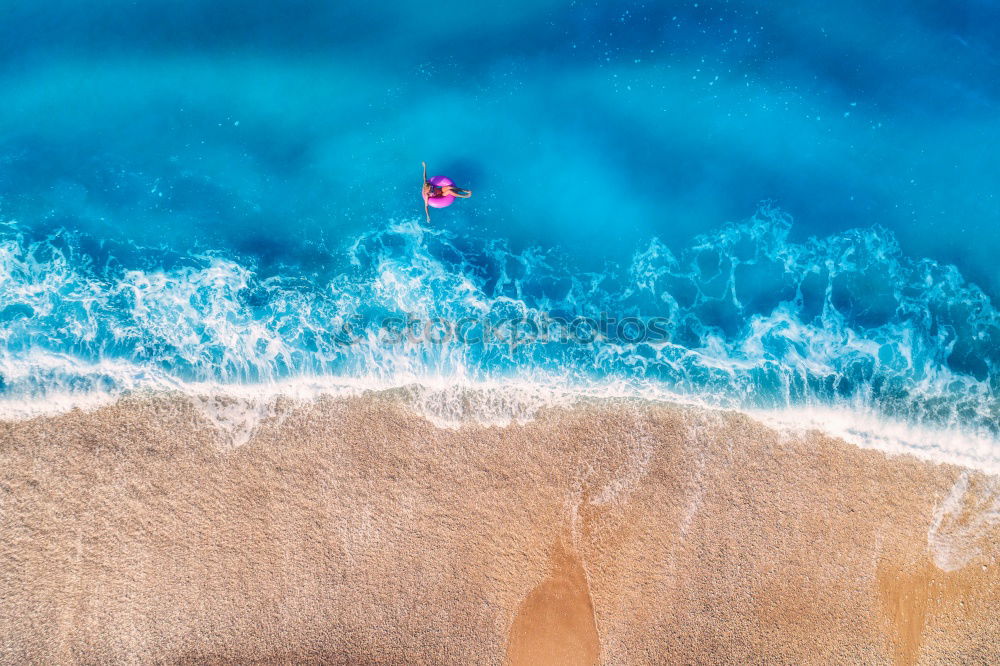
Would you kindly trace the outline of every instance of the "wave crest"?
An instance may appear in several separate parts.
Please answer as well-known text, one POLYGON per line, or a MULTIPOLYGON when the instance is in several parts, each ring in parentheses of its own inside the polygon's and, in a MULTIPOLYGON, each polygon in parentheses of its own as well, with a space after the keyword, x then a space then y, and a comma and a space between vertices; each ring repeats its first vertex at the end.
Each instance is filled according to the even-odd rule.
POLYGON ((144 258, 145 265, 125 268, 112 251, 66 233, 29 241, 11 225, 0 241, 0 371, 5 398, 42 397, 53 392, 116 391, 189 382, 255 383, 307 376, 369 378, 383 382, 448 377, 469 381, 545 377, 571 387, 610 381, 695 398, 714 405, 761 409, 820 405, 852 408, 917 424, 956 426, 996 436, 1000 419, 1000 316, 988 296, 951 266, 904 256, 892 233, 878 226, 794 242, 790 216, 766 205, 747 221, 727 224, 676 252, 654 237, 626 266, 609 265, 599 272, 579 272, 556 250, 512 251, 504 240, 459 237, 412 222, 392 223, 356 238, 332 261, 335 270, 322 280, 301 266, 265 277, 252 263, 214 253, 171 256, 134 247, 120 250, 144 258), (597 331, 592 342, 541 337, 472 343, 456 340, 403 339, 390 343, 385 339, 384 321, 471 321, 482 327, 514 322, 543 327, 554 318, 662 320, 662 336, 637 340, 610 326, 597 331))

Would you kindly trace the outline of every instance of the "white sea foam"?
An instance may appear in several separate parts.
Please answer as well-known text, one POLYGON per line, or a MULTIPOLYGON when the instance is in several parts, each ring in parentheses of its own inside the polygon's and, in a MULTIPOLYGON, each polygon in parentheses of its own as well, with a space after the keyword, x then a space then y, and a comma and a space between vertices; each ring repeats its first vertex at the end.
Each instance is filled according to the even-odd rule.
POLYGON ((860 445, 988 469, 997 467, 1000 408, 997 379, 1000 313, 987 296, 952 267, 903 256, 891 234, 880 228, 855 230, 799 244, 789 241, 790 219, 766 207, 750 220, 716 229, 677 254, 655 239, 635 254, 629 266, 581 274, 554 253, 537 249, 514 252, 500 239, 461 239, 411 221, 386 224, 354 239, 324 278, 292 270, 265 277, 252 265, 213 253, 164 257, 149 249, 131 248, 147 259, 127 270, 111 259, 97 263, 70 233, 43 239, 20 235, 15 225, 0 239, 0 414, 14 418, 103 405, 129 393, 171 391, 201 396, 207 420, 244 442, 268 412, 262 404, 282 394, 298 399, 392 389, 414 409, 442 428, 471 421, 499 425, 533 419, 540 409, 595 398, 637 398, 743 410, 783 429, 819 428, 860 445), (620 331, 606 330, 589 342, 533 338, 530 342, 409 339, 392 341, 383 336, 386 318, 408 317, 421 322, 474 320, 482 329, 514 320, 538 326, 552 316, 597 318, 606 313, 619 319, 658 318, 665 334, 632 341, 620 331), (356 319, 363 324, 345 341, 343 324, 356 319), (227 400, 234 395, 248 404, 238 408, 227 400))
POLYGON ((562 377, 538 374, 531 379, 470 380, 460 376, 400 376, 391 381, 381 377, 309 377, 255 384, 225 384, 210 382, 177 383, 167 375, 156 377, 140 366, 103 363, 92 371, 116 375, 115 390, 53 393, 42 399, 0 399, 0 420, 18 420, 56 415, 74 409, 95 410, 126 396, 170 394, 187 396, 232 446, 247 442, 263 421, 281 416, 274 407, 280 397, 290 407, 310 403, 324 397, 349 397, 378 394, 397 400, 438 427, 457 428, 470 424, 504 427, 513 423, 525 424, 535 419, 542 409, 567 408, 601 400, 633 404, 661 403, 713 410, 739 411, 772 428, 795 435, 815 430, 864 448, 876 449, 893 455, 910 454, 922 459, 973 468, 1000 475, 1000 442, 988 435, 954 428, 932 428, 895 421, 860 408, 794 407, 777 410, 733 409, 672 392, 650 382, 603 381, 580 385, 562 377), (123 377, 138 378, 128 389, 121 389, 123 377))
POLYGON ((842 439, 859 447, 876 449, 893 455, 908 454, 934 462, 953 464, 982 470, 992 474, 1000 474, 1000 441, 991 435, 954 428, 940 428, 914 425, 888 418, 863 409, 837 408, 816 406, 787 408, 779 410, 743 410, 749 415, 768 426, 795 434, 800 434, 813 430, 842 439))

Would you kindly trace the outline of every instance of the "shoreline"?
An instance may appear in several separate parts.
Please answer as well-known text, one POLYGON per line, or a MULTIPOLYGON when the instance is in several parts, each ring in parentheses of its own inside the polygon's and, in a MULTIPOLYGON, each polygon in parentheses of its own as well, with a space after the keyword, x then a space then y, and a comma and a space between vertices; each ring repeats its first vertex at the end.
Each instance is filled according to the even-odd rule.
POLYGON ((1000 476, 1000 439, 990 435, 942 426, 932 427, 895 420, 864 410, 845 406, 807 405, 768 409, 716 404, 656 387, 612 381, 590 385, 567 385, 556 378, 544 377, 537 380, 471 380, 451 377, 406 377, 393 381, 359 378, 311 377, 259 384, 224 384, 200 382, 142 387, 114 392, 62 393, 42 398, 0 400, 0 423, 57 417, 77 411, 91 413, 125 401, 188 400, 197 406, 236 447, 246 442, 256 427, 280 404, 302 407, 329 399, 381 397, 402 402, 416 414, 443 428, 458 428, 466 425, 501 426, 529 424, 542 410, 600 403, 690 407, 713 412, 741 414, 774 429, 797 437, 815 431, 861 448, 877 450, 892 455, 911 455, 927 462, 956 465, 1000 476))
POLYGON ((239 447, 220 440, 217 427, 185 397, 129 398, 97 410, 0 424, 2 520, 0 658, 5 661, 344 663, 522 663, 524 655, 572 655, 580 663, 665 663, 757 661, 906 663, 1000 659, 1000 621, 992 611, 1000 585, 1000 479, 977 471, 864 449, 817 433, 779 433, 741 414, 674 405, 602 402, 541 410, 526 424, 440 428, 414 412, 396 393, 278 403, 239 447))

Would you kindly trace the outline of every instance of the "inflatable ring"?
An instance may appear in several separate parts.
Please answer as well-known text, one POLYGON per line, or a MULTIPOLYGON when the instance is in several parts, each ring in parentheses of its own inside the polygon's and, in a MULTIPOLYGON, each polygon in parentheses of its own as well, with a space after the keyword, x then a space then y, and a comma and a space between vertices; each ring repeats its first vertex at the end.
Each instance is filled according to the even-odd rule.
MULTIPOLYGON (((441 208, 451 205, 455 199, 455 196, 448 196, 428 197, 427 202, 430 207, 441 208)), ((444 176, 434 176, 427 182, 436 187, 441 187, 455 184, 452 180, 444 176)))

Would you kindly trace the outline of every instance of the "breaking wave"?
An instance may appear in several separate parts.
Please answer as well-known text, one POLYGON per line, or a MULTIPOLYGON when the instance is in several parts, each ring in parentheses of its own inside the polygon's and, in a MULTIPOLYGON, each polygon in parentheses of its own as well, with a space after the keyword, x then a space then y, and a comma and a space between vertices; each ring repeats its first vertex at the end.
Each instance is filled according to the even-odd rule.
POLYGON ((781 211, 765 205, 751 219, 723 226, 676 252, 655 238, 636 250, 628 265, 606 265, 602 271, 580 272, 556 249, 513 250, 503 239, 457 236, 410 221, 390 223, 351 240, 314 267, 288 266, 265 272, 249 260, 212 252, 186 254, 105 243, 63 231, 37 238, 10 222, 0 231, 0 396, 8 402, 201 384, 260 384, 322 378, 372 382, 381 386, 426 381, 482 382, 511 381, 583 388, 611 384, 640 395, 662 394, 738 409, 837 408, 883 417, 914 426, 957 428, 990 438, 1000 435, 1000 315, 988 296, 951 266, 905 256, 890 231, 876 226, 798 242, 791 240, 792 219, 781 211), (568 323, 575 335, 546 335, 554 322, 568 323), (456 324, 495 335, 455 336, 456 324))

